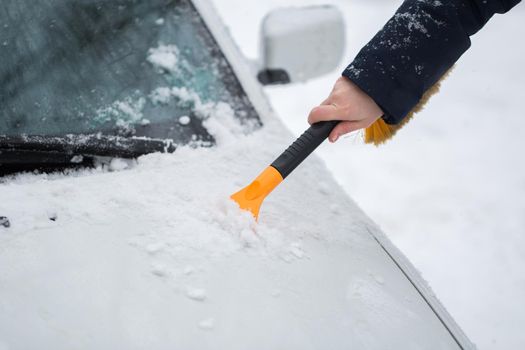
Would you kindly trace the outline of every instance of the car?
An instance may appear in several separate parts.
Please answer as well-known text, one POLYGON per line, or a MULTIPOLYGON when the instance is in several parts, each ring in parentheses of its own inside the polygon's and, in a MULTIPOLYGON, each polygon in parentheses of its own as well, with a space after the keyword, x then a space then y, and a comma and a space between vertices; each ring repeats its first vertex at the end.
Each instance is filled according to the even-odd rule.
POLYGON ((260 85, 306 80, 335 67, 342 53, 343 20, 335 7, 323 6, 275 10, 263 20, 261 39, 261 59, 254 63, 244 59, 208 0, 123 0, 104 2, 87 0, 34 2, 23 0, 7 3, 1 13, 0 90, 0 199, 0 349, 48 348, 113 349, 474 349, 472 345, 412 265, 338 185, 320 159, 311 155, 266 201, 257 222, 228 198, 251 179, 293 140, 271 108, 260 85), (320 58, 310 51, 322 47, 333 54, 320 58))

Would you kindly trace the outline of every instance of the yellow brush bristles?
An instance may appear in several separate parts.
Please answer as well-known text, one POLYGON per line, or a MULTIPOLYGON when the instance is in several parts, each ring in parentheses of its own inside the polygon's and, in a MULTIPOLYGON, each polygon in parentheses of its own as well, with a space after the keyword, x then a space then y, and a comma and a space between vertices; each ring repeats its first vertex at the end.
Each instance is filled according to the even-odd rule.
POLYGON ((424 109, 425 106, 432 96, 439 92, 442 83, 448 76, 452 70, 452 68, 444 74, 439 81, 426 91, 419 102, 399 124, 391 125, 386 123, 383 118, 380 118, 364 131, 364 141, 368 144, 373 144, 377 146, 389 140, 405 125, 412 119, 414 115, 424 109))
POLYGON ((365 143, 372 143, 376 145, 376 146, 392 138, 393 134, 391 130, 391 126, 387 124, 382 118, 380 118, 369 127, 365 129, 364 138, 365 143))

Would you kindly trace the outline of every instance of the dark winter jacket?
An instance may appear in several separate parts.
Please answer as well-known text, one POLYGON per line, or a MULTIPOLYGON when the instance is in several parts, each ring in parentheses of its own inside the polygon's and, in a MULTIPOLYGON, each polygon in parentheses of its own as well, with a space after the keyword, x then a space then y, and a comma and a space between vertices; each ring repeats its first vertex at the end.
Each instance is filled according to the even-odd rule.
POLYGON ((384 27, 359 53, 343 73, 376 101, 386 114, 382 118, 389 124, 397 124, 417 105, 424 93, 436 83, 445 72, 449 70, 460 57, 470 46, 470 36, 480 30, 495 13, 505 13, 521 0, 406 0, 384 27))

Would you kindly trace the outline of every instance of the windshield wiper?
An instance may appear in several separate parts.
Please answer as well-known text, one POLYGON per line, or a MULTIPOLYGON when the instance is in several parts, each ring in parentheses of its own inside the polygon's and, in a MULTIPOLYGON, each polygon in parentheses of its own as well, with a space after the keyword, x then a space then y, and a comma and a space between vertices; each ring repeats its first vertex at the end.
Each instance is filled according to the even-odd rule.
POLYGON ((21 135, 13 136, 0 135, 0 174, 11 172, 15 170, 24 170, 85 165, 89 165, 95 157, 135 158, 147 154, 157 152, 170 153, 175 151, 176 145, 173 141, 145 138, 112 136, 96 134, 84 135, 77 135, 58 136, 21 135))
POLYGON ((144 137, 126 137, 95 134, 81 135, 70 134, 63 136, 54 136, 22 135, 10 136, 0 135, 0 151, 9 150, 27 150, 31 151, 35 150, 45 152, 54 152, 64 154, 82 154, 86 155, 128 158, 135 158, 150 153, 159 152, 166 153, 175 151, 176 146, 174 142, 170 140, 151 139, 144 137))

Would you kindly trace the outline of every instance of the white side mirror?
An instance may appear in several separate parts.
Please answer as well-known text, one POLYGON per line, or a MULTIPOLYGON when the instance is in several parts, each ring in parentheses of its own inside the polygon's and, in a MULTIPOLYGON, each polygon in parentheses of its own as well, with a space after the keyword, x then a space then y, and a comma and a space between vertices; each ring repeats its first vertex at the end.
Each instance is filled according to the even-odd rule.
POLYGON ((281 84, 285 83, 303 81, 326 74, 338 66, 344 53, 345 41, 345 29, 343 16, 337 7, 329 5, 296 8, 284 8, 275 10, 266 15, 261 25, 261 37, 258 80, 263 84, 281 84))

